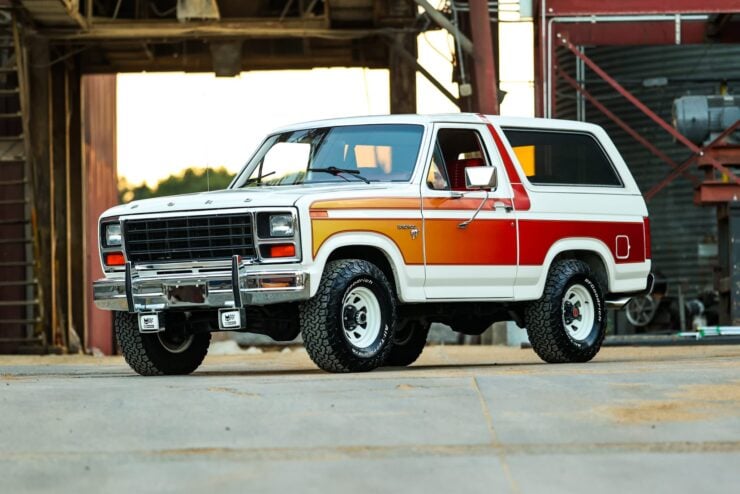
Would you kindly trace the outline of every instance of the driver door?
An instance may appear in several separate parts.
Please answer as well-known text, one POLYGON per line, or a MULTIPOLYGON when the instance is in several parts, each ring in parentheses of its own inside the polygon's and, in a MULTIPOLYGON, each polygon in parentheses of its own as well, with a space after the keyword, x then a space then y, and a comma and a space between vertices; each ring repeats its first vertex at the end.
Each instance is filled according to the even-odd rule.
POLYGON ((511 189, 493 141, 485 125, 471 124, 435 124, 434 149, 421 185, 425 266, 425 294, 428 299, 446 299, 513 298, 518 258, 517 229, 511 189), (499 183, 496 189, 489 192, 488 199, 474 220, 464 228, 460 224, 470 219, 486 197, 485 191, 468 191, 465 184, 465 168, 474 166, 495 166, 499 183))

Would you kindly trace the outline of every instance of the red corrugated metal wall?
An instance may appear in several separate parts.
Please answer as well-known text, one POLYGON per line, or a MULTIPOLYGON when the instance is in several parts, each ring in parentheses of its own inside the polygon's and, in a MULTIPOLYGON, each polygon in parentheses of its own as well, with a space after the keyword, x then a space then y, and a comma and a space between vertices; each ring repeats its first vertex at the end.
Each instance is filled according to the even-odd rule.
POLYGON ((85 347, 89 349, 97 348, 106 354, 113 354, 115 349, 112 332, 112 312, 96 309, 92 299, 92 282, 103 276, 98 253, 98 235, 97 228, 99 215, 110 207, 118 203, 116 149, 116 75, 105 75, 86 75, 82 79, 83 151, 84 155, 86 199, 85 207, 86 227, 86 276, 87 280, 86 337, 85 347))

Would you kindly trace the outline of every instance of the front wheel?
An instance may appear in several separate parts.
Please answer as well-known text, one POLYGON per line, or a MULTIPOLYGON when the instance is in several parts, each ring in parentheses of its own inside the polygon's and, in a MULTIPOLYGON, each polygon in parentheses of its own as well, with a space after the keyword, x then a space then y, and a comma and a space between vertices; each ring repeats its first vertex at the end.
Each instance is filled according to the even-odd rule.
POLYGON ((392 330, 395 318, 395 300, 390 284, 381 269, 366 260, 349 259, 329 262, 323 274, 317 294, 300 307, 300 322, 304 344, 310 357, 321 369, 331 372, 350 372, 369 371, 383 365, 391 346, 392 330))
POLYGON ((525 311, 525 319, 528 335, 534 351, 546 362, 555 363, 586 362, 590 360, 598 353, 606 333, 606 309, 602 289, 587 263, 571 259, 557 262, 550 269, 542 298, 530 304, 525 311))
POLYGON ((138 373, 145 376, 160 375, 175 375, 190 374, 200 366, 207 353, 211 337, 210 333, 189 334, 185 332, 182 326, 177 324, 168 325, 164 331, 158 333, 144 334, 139 331, 137 318, 136 314, 117 311, 114 316, 114 331, 123 355, 129 366, 138 373))

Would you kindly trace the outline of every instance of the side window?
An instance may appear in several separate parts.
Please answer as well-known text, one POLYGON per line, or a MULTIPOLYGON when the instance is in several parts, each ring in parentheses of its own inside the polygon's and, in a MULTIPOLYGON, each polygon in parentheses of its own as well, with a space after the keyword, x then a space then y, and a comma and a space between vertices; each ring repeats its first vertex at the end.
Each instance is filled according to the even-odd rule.
POLYGON ((465 167, 488 166, 481 139, 477 131, 470 129, 440 129, 437 134, 437 140, 427 180, 427 184, 431 189, 461 191, 468 190, 465 185, 465 167))
POLYGON ((509 141, 527 177, 532 184, 539 185, 611 186, 619 188, 623 185, 613 165, 595 137, 587 133, 567 132, 511 128, 503 128, 504 133, 509 141))

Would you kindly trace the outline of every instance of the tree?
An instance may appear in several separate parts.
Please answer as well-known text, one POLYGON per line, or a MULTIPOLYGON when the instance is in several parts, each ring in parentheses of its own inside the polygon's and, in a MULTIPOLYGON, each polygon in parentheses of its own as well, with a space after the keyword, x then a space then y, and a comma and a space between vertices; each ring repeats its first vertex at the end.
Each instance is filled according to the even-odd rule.
POLYGON ((127 182, 124 178, 119 181, 119 200, 124 203, 136 200, 164 196, 201 192, 209 190, 216 190, 225 189, 233 178, 233 174, 223 167, 208 170, 203 168, 191 168, 186 169, 180 173, 172 175, 158 182, 155 188, 151 188, 145 183, 134 185, 127 182))

